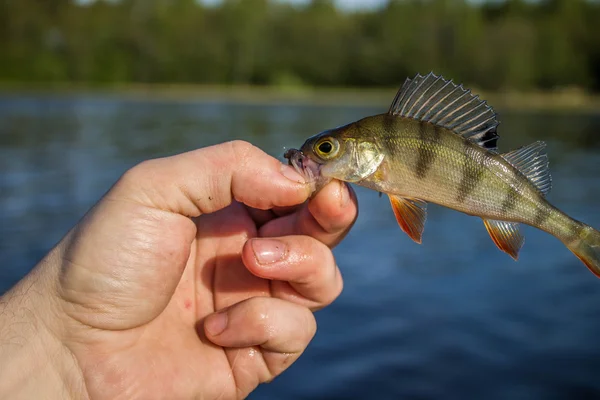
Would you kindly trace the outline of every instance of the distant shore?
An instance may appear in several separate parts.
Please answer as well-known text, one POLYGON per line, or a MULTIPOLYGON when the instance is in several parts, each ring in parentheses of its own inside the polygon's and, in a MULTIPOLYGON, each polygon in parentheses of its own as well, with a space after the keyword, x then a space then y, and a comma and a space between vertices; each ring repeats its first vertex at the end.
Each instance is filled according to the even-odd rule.
MULTIPOLYGON (((130 84, 103 86, 80 84, 49 83, 45 84, 0 83, 0 96, 17 94, 44 95, 88 95, 116 97, 140 101, 215 101, 263 104, 339 105, 358 106, 388 106, 395 94, 398 88, 325 87, 285 87, 263 86, 171 84, 130 84)), ((475 87, 472 91, 497 109, 508 110, 600 113, 600 94, 591 94, 578 88, 570 88, 548 91, 517 92, 513 91, 493 92, 479 91, 475 87)))

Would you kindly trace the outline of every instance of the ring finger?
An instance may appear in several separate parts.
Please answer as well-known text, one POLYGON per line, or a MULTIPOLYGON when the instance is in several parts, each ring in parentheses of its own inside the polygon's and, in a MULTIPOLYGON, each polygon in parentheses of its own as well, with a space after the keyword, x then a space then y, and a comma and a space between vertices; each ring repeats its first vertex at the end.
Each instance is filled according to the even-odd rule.
POLYGON ((254 238, 247 241, 242 249, 242 258, 245 266, 252 274, 265 279, 271 280, 271 294, 275 297, 302 305, 309 308, 313 311, 324 307, 337 298, 342 291, 343 285, 341 274, 330 249, 324 244, 310 236, 286 236, 275 238, 254 238))

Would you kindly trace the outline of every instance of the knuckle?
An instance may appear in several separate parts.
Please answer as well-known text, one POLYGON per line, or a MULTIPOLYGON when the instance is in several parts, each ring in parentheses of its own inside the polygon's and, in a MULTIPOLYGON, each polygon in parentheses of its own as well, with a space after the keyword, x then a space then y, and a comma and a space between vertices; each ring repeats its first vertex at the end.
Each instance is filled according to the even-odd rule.
POLYGON ((297 244, 297 251, 288 258, 294 263, 302 267, 305 275, 299 279, 299 282, 305 284, 312 284, 321 282, 327 278, 332 266, 335 266, 335 261, 331 250, 324 244, 313 238, 308 237, 303 241, 297 244))
POLYGON ((250 152, 254 149, 254 146, 250 143, 246 141, 240 140, 235 140, 230 142, 230 145, 234 154, 237 159, 245 160, 248 156, 250 152))
POLYGON ((313 268, 313 275, 311 280, 314 282, 321 282, 326 284, 330 284, 331 279, 335 278, 335 274, 334 274, 336 266, 334 257, 331 251, 325 245, 321 244, 322 247, 318 253, 319 255, 316 257, 313 256, 313 262, 316 266, 316 268, 313 268))
POLYGON ((254 297, 249 302, 249 307, 248 314, 254 322, 255 328, 262 332, 269 338, 273 333, 272 321, 270 315, 270 308, 268 302, 269 298, 259 297, 254 297))
POLYGON ((156 167, 159 160, 155 159, 149 159, 151 160, 146 160, 139 163, 130 169, 128 172, 135 176, 145 176, 149 174, 152 174, 156 167))
POLYGON ((120 179, 120 183, 128 187, 133 186, 137 186, 142 182, 152 177, 156 168, 157 160, 149 160, 143 161, 134 166, 125 172, 120 179))

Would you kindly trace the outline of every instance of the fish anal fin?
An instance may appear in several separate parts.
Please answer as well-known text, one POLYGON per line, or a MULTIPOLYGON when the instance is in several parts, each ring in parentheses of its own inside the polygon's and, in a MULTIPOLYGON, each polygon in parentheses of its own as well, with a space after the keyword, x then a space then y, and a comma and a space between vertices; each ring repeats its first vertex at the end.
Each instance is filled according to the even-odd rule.
POLYGON ((487 103, 463 87, 430 72, 427 76, 418 75, 411 79, 407 79, 396 95, 388 111, 389 115, 409 118, 420 121, 428 122, 447 129, 482 147, 496 152, 498 135, 495 130, 499 123, 494 110, 487 103))
POLYGON ((391 205, 397 221, 402 230, 414 241, 419 244, 421 244, 423 231, 427 213, 427 203, 421 200, 393 195, 389 195, 391 205))
POLYGON ((519 228, 519 224, 514 222, 510 222, 484 219, 483 222, 491 238, 498 248, 511 256, 514 260, 518 260, 518 254, 524 242, 524 238, 521 234, 519 228))
POLYGON ((507 161, 516 168, 532 182, 543 195, 546 195, 551 189, 552 182, 551 175, 549 171, 549 163, 545 148, 546 144, 542 141, 538 141, 531 144, 501 155, 507 161))

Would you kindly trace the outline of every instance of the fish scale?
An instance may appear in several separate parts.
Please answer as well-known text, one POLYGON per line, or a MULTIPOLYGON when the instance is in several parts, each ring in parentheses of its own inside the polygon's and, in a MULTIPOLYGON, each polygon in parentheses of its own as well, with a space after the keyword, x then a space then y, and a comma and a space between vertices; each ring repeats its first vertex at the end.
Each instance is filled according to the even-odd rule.
MULTIPOLYGON (((445 129, 438 129, 440 140, 433 140, 433 135, 423 138, 420 129, 412 126, 424 125, 416 121, 407 121, 398 121, 405 127, 402 136, 396 133, 403 128, 398 126, 382 140, 389 142, 387 146, 391 150, 380 168, 392 170, 387 180, 369 182, 367 178, 361 184, 376 190, 401 196, 421 198, 426 201, 441 204, 467 213, 499 219, 514 219, 512 215, 502 215, 498 196, 494 195, 496 190, 505 191, 510 187, 486 168, 482 161, 487 155, 484 150, 445 129), (427 167, 420 170, 419 165, 427 167), (500 186, 499 190, 493 185, 500 186), (483 179, 486 175, 489 179, 483 179), (427 172, 424 176, 423 171, 427 172)), ((366 124, 377 124, 377 119, 386 117, 379 115, 360 121, 366 124)), ((538 193, 532 189, 533 195, 538 193)))
POLYGON ((406 81, 395 97, 387 113, 367 117, 347 125, 325 131, 308 139, 299 150, 291 149, 285 155, 293 166, 311 180, 316 190, 332 179, 354 183, 387 194, 400 227, 416 242, 421 243, 428 202, 438 204, 464 213, 482 218, 490 236, 499 249, 516 259, 524 241, 519 228, 521 222, 545 231, 558 238, 595 274, 600 277, 600 232, 570 217, 549 203, 545 198, 552 184, 543 142, 537 142, 504 154, 497 153, 497 115, 490 106, 462 86, 431 73, 425 76, 419 75, 406 81))

